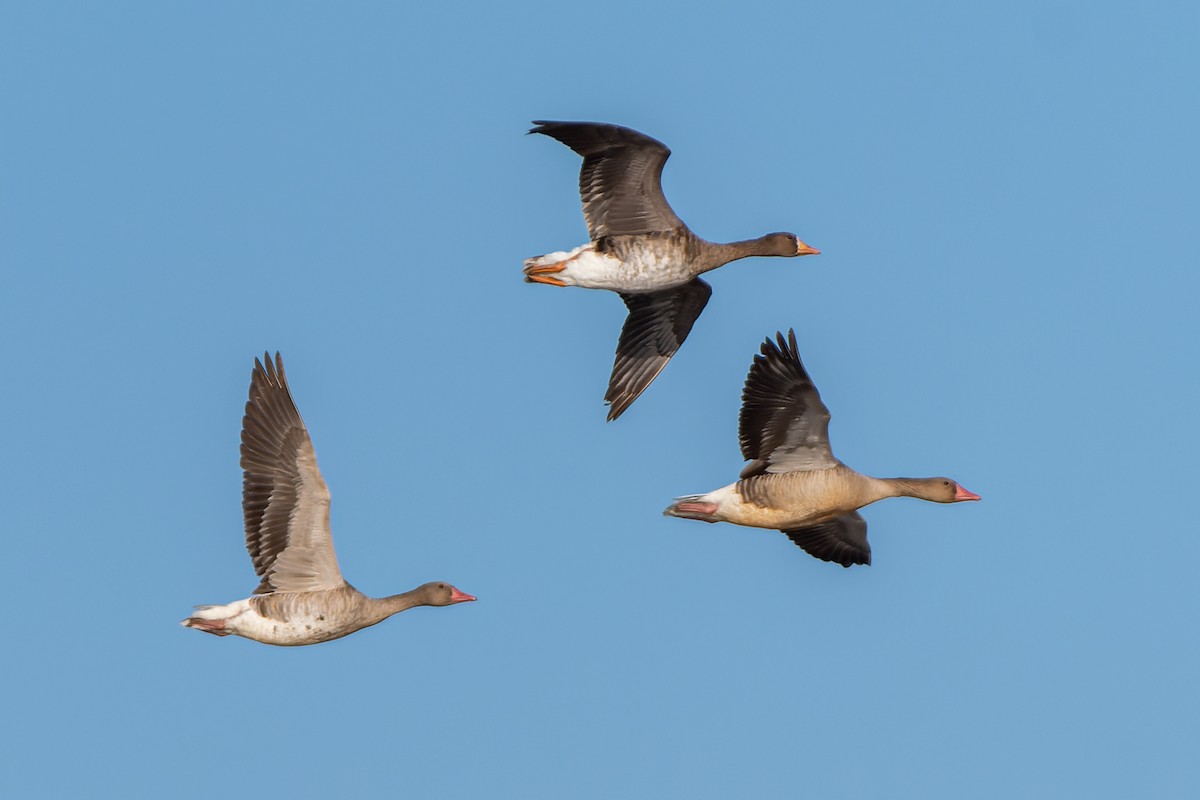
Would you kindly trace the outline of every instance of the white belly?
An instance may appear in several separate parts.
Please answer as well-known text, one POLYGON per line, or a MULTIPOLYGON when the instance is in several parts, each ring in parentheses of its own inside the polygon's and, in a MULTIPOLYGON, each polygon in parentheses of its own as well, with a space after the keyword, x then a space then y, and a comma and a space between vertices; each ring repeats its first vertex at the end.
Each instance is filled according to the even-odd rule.
POLYGON ((322 612, 297 609, 291 611, 285 621, 261 615, 254 607, 251 597, 223 606, 210 606, 198 609, 193 616, 203 619, 220 619, 225 621, 225 632, 268 644, 283 646, 297 646, 317 643, 339 638, 360 629, 361 625, 351 626, 333 619, 333 615, 322 612))
POLYGON ((800 497, 787 508, 773 508, 760 506, 744 500, 735 482, 700 497, 699 502, 715 503, 718 507, 714 515, 716 521, 725 521, 745 526, 782 530, 801 527, 829 517, 829 511, 817 508, 813 503, 806 502, 807 498, 800 497))
POLYGON ((689 282, 696 276, 677 260, 663 256, 657 251, 647 248, 633 249, 623 261, 610 253, 598 253, 593 242, 568 251, 561 251, 526 260, 525 269, 562 263, 566 268, 552 276, 568 285, 630 293, 646 293, 675 287, 689 282))

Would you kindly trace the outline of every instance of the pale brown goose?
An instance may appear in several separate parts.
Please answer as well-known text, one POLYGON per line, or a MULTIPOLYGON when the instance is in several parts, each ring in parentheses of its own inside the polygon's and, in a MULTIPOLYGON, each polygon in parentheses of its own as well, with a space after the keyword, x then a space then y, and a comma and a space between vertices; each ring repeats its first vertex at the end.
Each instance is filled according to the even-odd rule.
POLYGON ((850 469, 833 456, 828 437, 830 414, 799 359, 794 331, 786 337, 777 333, 777 343, 768 338, 754 359, 745 384, 739 422, 739 436, 743 458, 749 460, 737 482, 705 494, 681 497, 663 512, 667 515, 711 522, 726 521, 741 525, 782 530, 793 542, 817 558, 846 566, 871 563, 865 520, 856 510, 886 497, 906 496, 943 503, 981 499, 949 478, 872 478, 850 469))
POLYGON ((603 123, 536 121, 530 133, 541 133, 562 142, 584 158, 579 179, 584 214, 591 241, 570 251, 556 252, 525 260, 524 274, 529 282, 617 291, 630 311, 621 333, 605 401, 610 404, 608 420, 617 419, 657 376, 684 341, 711 296, 711 287, 697 276, 735 260, 752 256, 798 256, 820 253, 790 233, 772 233, 756 239, 725 244, 705 241, 691 232, 670 207, 661 188, 661 174, 670 151, 663 143, 629 128, 603 123))
POLYGON ((367 597, 343 580, 334 553, 329 523, 330 494, 319 470, 311 441, 290 392, 279 353, 273 363, 267 355, 255 362, 242 429, 243 505, 246 546, 261 582, 251 597, 223 606, 198 606, 196 613, 180 624, 220 636, 232 634, 274 645, 306 645, 332 640, 378 623, 396 613, 419 605, 444 606, 477 599, 444 582, 431 582, 405 593, 382 598, 367 597))

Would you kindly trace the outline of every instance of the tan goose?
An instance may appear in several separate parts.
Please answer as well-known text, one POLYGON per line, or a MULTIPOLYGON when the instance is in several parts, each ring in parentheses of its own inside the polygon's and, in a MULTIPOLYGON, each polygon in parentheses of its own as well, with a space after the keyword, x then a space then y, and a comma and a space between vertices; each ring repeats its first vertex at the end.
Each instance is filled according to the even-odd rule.
POLYGON ((777 343, 768 338, 754 359, 745 384, 739 422, 739 436, 743 457, 749 461, 737 482, 705 494, 682 497, 665 510, 666 515, 713 522, 726 521, 741 525, 782 530, 793 542, 817 558, 846 566, 871 563, 866 523, 857 509, 887 497, 908 496, 945 504, 981 498, 947 478, 872 478, 850 469, 833 456, 827 435, 830 415, 800 360, 793 330, 786 339, 777 333, 777 343))
POLYGON ((227 605, 198 606, 195 614, 180 624, 219 636, 236 635, 269 644, 288 646, 314 644, 342 637, 416 606, 444 606, 477 599, 444 582, 431 582, 405 593, 377 599, 362 594, 343 580, 335 557, 329 524, 330 494, 319 470, 311 440, 290 393, 281 358, 277 352, 274 363, 265 355, 265 365, 256 358, 242 429, 243 504, 246 545, 261 582, 251 597, 227 605))
POLYGON ((610 404, 608 420, 617 419, 659 374, 684 341, 711 296, 711 287, 697 276, 735 260, 752 256, 798 256, 820 253, 790 233, 772 233, 756 239, 725 244, 705 241, 691 232, 670 207, 661 188, 661 173, 671 151, 661 142, 628 128, 602 123, 535 121, 531 133, 541 133, 562 142, 584 158, 579 179, 584 214, 591 241, 570 251, 556 252, 525 260, 524 274, 529 282, 617 291, 630 311, 621 332, 605 401, 610 404))

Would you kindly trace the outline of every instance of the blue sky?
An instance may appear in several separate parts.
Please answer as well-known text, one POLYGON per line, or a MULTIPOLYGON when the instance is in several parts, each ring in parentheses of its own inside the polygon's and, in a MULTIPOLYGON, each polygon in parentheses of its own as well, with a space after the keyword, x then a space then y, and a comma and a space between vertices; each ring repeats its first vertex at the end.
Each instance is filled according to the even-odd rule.
POLYGON ((257 796, 634 797, 1186 797, 1200 792, 1195 495, 1197 360, 1198 11, 1182 2, 604 4, 508 3, 1 4, 0 346, 6 379, 0 402, 8 554, 0 786, 20 796, 171 797, 257 796), (593 119, 635 126, 673 148, 663 181, 671 204, 699 235, 722 241, 789 229, 824 253, 816 258, 744 260, 712 275, 714 297, 678 356, 622 419, 606 425, 602 400, 624 307, 612 294, 523 284, 522 258, 583 243, 574 154, 550 139, 523 136, 531 119, 593 119), (242 545, 238 436, 253 357, 279 349, 331 490, 337 555, 350 582, 376 596, 443 579, 481 598, 470 606, 415 610, 342 641, 295 650, 202 636, 176 625, 192 605, 244 598, 257 583, 242 545), (735 427, 744 372, 764 335, 790 327, 830 410, 834 452, 870 475, 950 475, 985 499, 952 507, 896 499, 866 509, 876 564, 848 571, 808 557, 776 533, 660 517, 672 496, 724 486, 741 469, 735 427))

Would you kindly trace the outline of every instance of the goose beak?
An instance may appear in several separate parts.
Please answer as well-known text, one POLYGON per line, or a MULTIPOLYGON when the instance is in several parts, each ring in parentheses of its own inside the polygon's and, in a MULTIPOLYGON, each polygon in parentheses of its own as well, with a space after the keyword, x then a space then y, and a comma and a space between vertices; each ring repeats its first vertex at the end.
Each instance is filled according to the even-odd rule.
POLYGON ((450 600, 451 603, 468 602, 477 600, 477 597, 462 592, 456 588, 453 588, 450 600))
POLYGON ((960 485, 956 485, 956 490, 955 501, 978 501, 981 499, 979 495, 971 492, 960 485))
POLYGON ((808 245, 801 241, 797 240, 797 255, 819 255, 821 251, 808 245))

